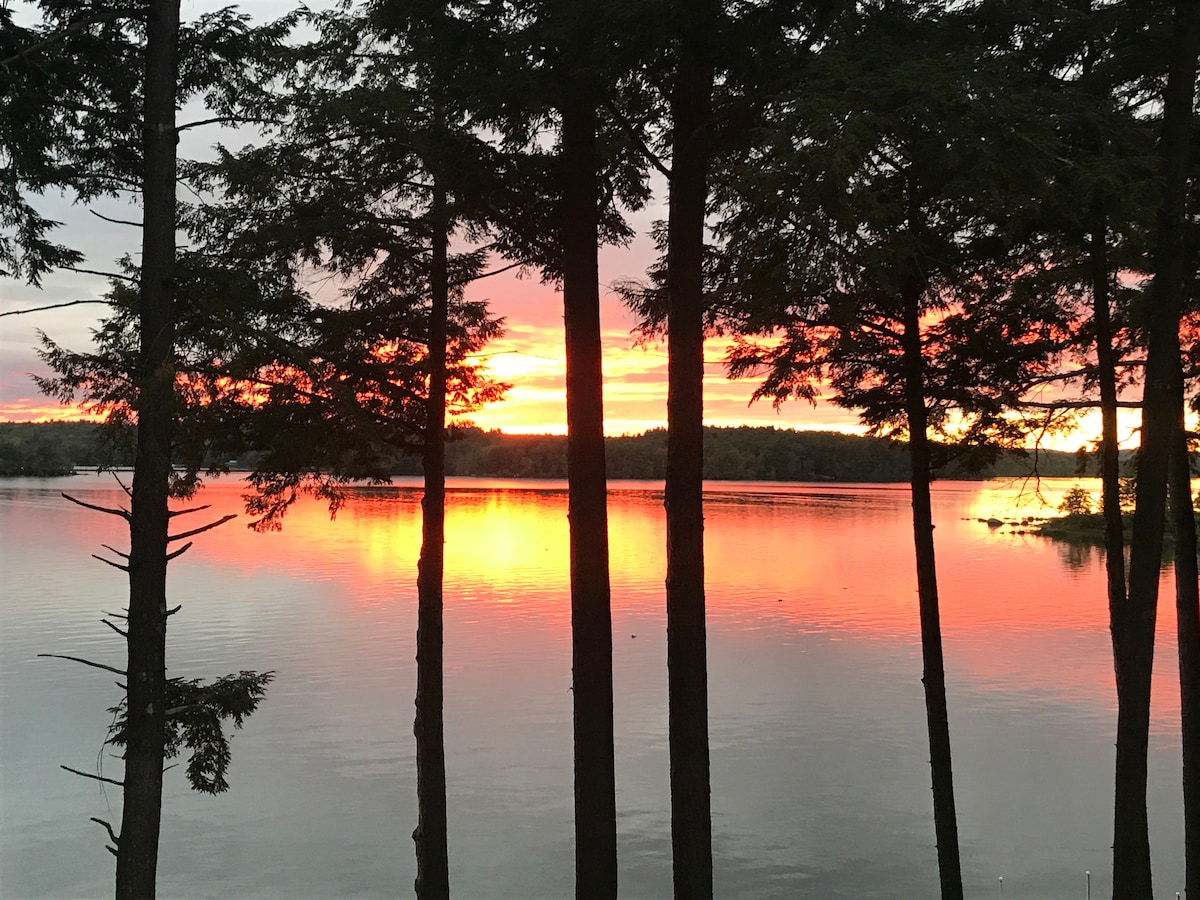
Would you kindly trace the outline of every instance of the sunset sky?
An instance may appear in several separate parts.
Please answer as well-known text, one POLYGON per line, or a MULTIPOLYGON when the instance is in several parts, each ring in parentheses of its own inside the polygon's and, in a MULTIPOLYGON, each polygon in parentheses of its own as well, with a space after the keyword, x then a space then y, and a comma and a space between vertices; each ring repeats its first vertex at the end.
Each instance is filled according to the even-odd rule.
MULTIPOLYGON (((492 311, 506 320, 506 335, 487 349, 487 361, 494 375, 513 385, 506 400, 478 412, 473 419, 478 426, 512 432, 565 432, 563 327, 561 295, 537 278, 507 273, 477 283, 469 296, 489 300, 492 311)), ((605 248, 601 254, 606 429, 609 434, 637 433, 666 424, 666 345, 635 347, 631 331, 635 323, 607 286, 618 279, 641 278, 656 254, 648 234, 653 221, 666 216, 661 185, 655 203, 631 219, 639 235, 628 248, 605 248)), ((29 374, 50 374, 35 354, 40 329, 68 349, 87 349, 90 333, 104 307, 90 305, 21 316, 0 317, 0 420, 21 421, 76 417, 79 411, 61 406, 39 394, 29 374)), ((823 401, 816 406, 794 401, 776 412, 769 402, 749 404, 755 381, 730 382, 723 374, 725 347, 712 341, 706 348, 705 412, 707 425, 769 425, 784 428, 860 431, 855 415, 823 401)), ((131 228, 108 223, 91 212, 117 219, 135 218, 128 203, 101 200, 88 209, 75 207, 59 195, 40 198, 36 205, 45 216, 63 222, 57 238, 85 252, 87 268, 111 270, 122 255, 137 255, 141 237, 131 228)), ((0 279, 0 312, 69 301, 97 299, 107 286, 104 278, 68 272, 46 278, 41 290, 0 279)), ((238 148, 253 136, 217 127, 182 132, 180 154, 203 159, 217 141, 238 148)), ((291 4, 282 0, 249 0, 238 5, 259 22, 285 13, 291 4)), ((182 7, 185 20, 217 5, 206 0, 190 0, 182 7)), ((1096 429, 1089 427, 1054 444, 1072 450, 1096 429)), ((186 107, 180 114, 180 123, 206 117, 203 109, 186 107)), ((333 288, 317 298, 329 302, 337 300, 333 288)), ((1122 429, 1125 440, 1134 432, 1130 422, 1122 429)))
MULTIPOLYGON (((561 294, 533 274, 505 273, 479 281, 468 293, 472 299, 486 299, 495 315, 504 317, 506 334, 485 350, 486 362, 494 376, 512 384, 506 400, 475 413, 471 419, 480 427, 514 433, 565 433, 563 325, 561 294)), ((605 248, 601 254, 606 429, 609 434, 639 433, 665 424, 667 353, 665 343, 636 347, 632 330, 636 321, 607 286, 618 279, 641 278, 655 254, 647 233, 652 220, 666 213, 659 205, 636 215, 640 235, 628 248, 605 248)), ((77 412, 40 395, 29 374, 50 374, 35 354, 39 329, 71 349, 85 349, 102 307, 90 305, 0 319, 0 420, 23 421, 77 417, 77 412)), ((814 406, 793 400, 777 411, 767 402, 749 403, 755 380, 730 381, 724 374, 725 345, 711 340, 706 348, 705 423, 722 426, 749 424, 785 428, 860 431, 855 415, 823 401, 814 406)), ((108 224, 59 198, 48 198, 43 205, 50 215, 64 222, 61 239, 79 244, 87 254, 86 266, 111 269, 113 260, 138 248, 128 243, 137 237, 129 230, 108 224)), ((40 291, 10 281, 0 282, 0 311, 99 297, 105 288, 104 278, 63 272, 47 278, 40 291)), ((1049 446, 1073 450, 1095 429, 1085 426, 1079 433, 1054 439, 1049 446)), ((128 207, 112 202, 98 205, 97 211, 112 217, 128 216, 128 207)), ((334 288, 318 290, 317 299, 330 303, 337 299, 334 288)), ((1123 422, 1122 435, 1127 442, 1135 433, 1132 420, 1123 422)))
MULTIPOLYGON (((488 300, 494 313, 505 318, 506 335, 485 350, 486 362, 495 376, 512 384, 507 399, 472 416, 478 426, 513 432, 561 432, 565 431, 562 298, 553 285, 543 284, 537 276, 506 273, 479 282, 469 296, 488 300)), ((607 288, 602 303, 605 355, 607 431, 611 434, 636 433, 665 424, 666 345, 635 347, 631 331, 635 321, 607 288)), ((0 420, 19 421, 70 417, 75 413, 40 395, 28 374, 49 374, 35 353, 38 328, 72 349, 85 349, 101 307, 91 305, 0 319, 0 420)), ((706 418, 713 425, 760 424, 791 428, 833 428, 857 431, 854 416, 827 404, 793 403, 777 413, 768 402, 748 405, 754 381, 730 382, 723 374, 724 345, 713 341, 707 349, 706 418)), ((67 223, 63 238, 83 243, 88 249, 88 267, 110 268, 112 259, 135 248, 119 244, 133 235, 55 200, 53 214, 67 223)), ((66 273, 48 278, 40 292, 12 282, 0 283, 0 311, 98 297, 106 287, 103 278, 66 273)), ((602 281, 640 277, 654 254, 648 238, 641 238, 628 248, 607 248, 602 255, 602 281)), ((118 215, 123 207, 113 204, 100 210, 107 215, 118 215)), ((331 288, 317 298, 330 302, 337 298, 331 288)), ((647 228, 656 211, 640 216, 647 228)))

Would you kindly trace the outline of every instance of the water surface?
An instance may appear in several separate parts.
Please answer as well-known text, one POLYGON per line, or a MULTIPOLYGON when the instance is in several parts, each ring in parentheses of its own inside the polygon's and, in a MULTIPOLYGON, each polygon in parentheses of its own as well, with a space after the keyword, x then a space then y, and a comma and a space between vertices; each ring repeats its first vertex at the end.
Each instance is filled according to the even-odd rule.
MULTIPOLYGON (((936 896, 937 885, 908 493, 902 485, 709 484, 706 499, 710 704, 716 893, 730 898, 915 898, 936 896)), ((412 727, 420 493, 414 480, 360 492, 333 522, 317 502, 301 503, 278 534, 255 534, 236 521, 205 535, 171 569, 170 675, 207 678, 246 668, 278 672, 262 708, 234 738, 229 793, 215 798, 189 793, 180 769, 168 771, 159 873, 163 898, 379 898, 412 895, 415 804, 412 727)), ((960 835, 968 896, 1015 898, 1083 898, 1087 869, 1097 898, 1109 892, 1114 693, 1101 553, 982 525, 977 519, 1037 509, 1028 484, 939 483, 934 504, 960 835)), ((573 891, 569 597, 564 483, 452 479, 447 529, 446 734, 452 889, 461 898, 567 898, 573 891)), ((58 765, 119 774, 102 742, 118 692, 108 674, 35 654, 54 651, 123 666, 123 644, 98 619, 126 603, 124 574, 88 558, 105 544, 126 549, 123 522, 68 504, 59 491, 106 506, 125 499, 111 478, 0 482, 0 896, 65 898, 111 896, 112 861, 91 815, 119 822, 120 793, 60 771, 58 765)), ((625 481, 610 492, 620 872, 622 897, 670 897, 662 485, 625 481)), ((1165 575, 1156 663, 1150 794, 1156 886, 1164 898, 1182 889, 1182 823, 1173 596, 1165 575)), ((224 480, 202 490, 209 515, 239 510, 240 484, 224 480)), ((1042 485, 1051 503, 1071 483, 1042 485)))

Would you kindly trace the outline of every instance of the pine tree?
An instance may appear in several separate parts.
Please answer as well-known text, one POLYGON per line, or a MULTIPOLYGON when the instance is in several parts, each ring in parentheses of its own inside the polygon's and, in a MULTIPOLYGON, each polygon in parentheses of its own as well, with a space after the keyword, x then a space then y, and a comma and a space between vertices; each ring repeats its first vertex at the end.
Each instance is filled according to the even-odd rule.
POLYGON ((732 375, 765 374, 755 397, 816 399, 828 384, 836 404, 856 410, 873 433, 906 439, 910 460, 919 611, 941 897, 963 897, 930 497, 930 479, 954 456, 975 465, 994 457, 998 447, 1019 445, 1025 429, 1008 413, 1031 380, 1052 370, 1064 313, 1054 296, 1011 290, 1016 274, 1042 266, 1026 227, 1026 202, 1052 157, 1040 110, 1022 94, 1023 78, 1000 57, 984 53, 966 19, 932 4, 897 2, 835 19, 826 43, 805 64, 794 87, 771 101, 772 126, 747 145, 720 183, 710 302, 723 324, 746 335, 768 335, 769 343, 740 338, 730 362, 732 375))
MULTIPOLYGON (((1189 894, 1200 893, 1200 619, 1195 574, 1195 529, 1183 431, 1184 390, 1179 335, 1190 271, 1194 275, 1194 251, 1189 253, 1186 218, 1192 133, 1195 128, 1196 59, 1200 50, 1200 2, 1181 0, 1175 4, 1174 21, 1169 47, 1170 71, 1162 93, 1162 130, 1159 143, 1163 197, 1158 209, 1154 254, 1155 274, 1149 299, 1147 347, 1137 485, 1129 574, 1129 621, 1132 638, 1150 649, 1147 662, 1151 662, 1168 484, 1174 485, 1175 521, 1182 528, 1187 565, 1177 567, 1176 578, 1190 579, 1190 584, 1178 583, 1181 683, 1183 718, 1186 879, 1189 894)), ((1147 896, 1152 892, 1148 866, 1117 869, 1119 846, 1114 842, 1114 900, 1147 896)), ((1148 727, 1151 665, 1137 669, 1138 684, 1146 699, 1146 709, 1136 708, 1138 734, 1148 727)), ((1140 755, 1133 762, 1143 779, 1145 761, 1140 755)))
POLYGON ((172 477, 172 445, 177 409, 175 356, 177 135, 176 105, 197 92, 218 104, 249 65, 226 67, 213 61, 235 58, 275 42, 285 25, 252 33, 240 17, 225 9, 181 28, 178 0, 110 4, 102 9, 72 0, 39 3, 43 18, 37 26, 15 33, 7 10, 1 22, 10 54, 5 60, 5 152, 15 163, 6 173, 5 219, 19 223, 16 240, 4 239, 0 254, 19 273, 34 281, 48 266, 75 263, 79 255, 49 245, 44 239, 45 225, 22 192, 62 186, 82 202, 123 193, 141 198, 142 262, 136 274, 122 275, 138 288, 130 303, 133 344, 121 360, 106 359, 107 371, 65 372, 46 386, 68 398, 77 384, 114 375, 123 382, 124 401, 111 406, 118 419, 136 415, 138 428, 130 509, 102 509, 128 521, 131 547, 114 565, 128 572, 130 590, 125 629, 107 623, 126 638, 125 695, 110 742, 124 746, 123 806, 119 835, 105 822, 117 859, 116 896, 146 898, 155 897, 164 760, 184 743, 193 748, 192 782, 201 789, 222 790, 228 747, 177 732, 192 727, 195 704, 172 705, 184 692, 207 705, 206 728, 232 715, 238 725, 255 707, 270 676, 247 673, 206 686, 166 679, 166 627, 169 614, 166 595, 166 566, 191 544, 172 550, 170 544, 212 528, 225 520, 174 533, 170 497, 187 494, 192 484, 172 477))
POLYGON ((339 10, 312 18, 320 38, 296 51, 287 91, 242 113, 276 121, 271 140, 237 153, 226 152, 202 174, 227 200, 219 208, 198 210, 189 223, 197 236, 217 237, 225 256, 250 261, 262 255, 291 270, 323 269, 346 282, 344 307, 307 312, 307 333, 278 362, 264 405, 246 410, 263 454, 252 477, 261 491, 254 507, 262 527, 273 527, 299 489, 342 502, 341 484, 351 479, 387 480, 392 450, 406 448, 422 456, 425 481, 421 553, 418 569, 417 675, 415 724, 418 781, 417 896, 427 898, 449 897, 442 652, 446 419, 500 396, 505 386, 489 381, 468 358, 500 331, 483 304, 464 301, 463 287, 484 272, 486 249, 449 253, 452 238, 478 243, 484 228, 479 214, 491 175, 488 146, 466 127, 466 112, 450 68, 459 27, 443 3, 398 6, 379 2, 359 11, 339 10))
POLYGON ((576 869, 576 897, 613 898, 617 892, 617 859, 612 668, 611 593, 609 576, 598 248, 603 243, 626 240, 630 236, 618 207, 637 207, 647 198, 644 169, 639 147, 642 119, 626 114, 625 95, 637 83, 628 70, 627 42, 637 39, 635 24, 645 12, 637 3, 544 3, 506 10, 480 3, 479 18, 489 28, 488 46, 468 55, 492 66, 478 77, 477 113, 480 124, 496 131, 505 154, 502 185, 491 218, 500 251, 513 260, 541 271, 544 279, 562 285, 566 354, 567 458, 571 583, 576 869), (555 131, 555 145, 547 148, 537 130, 548 123, 555 131))

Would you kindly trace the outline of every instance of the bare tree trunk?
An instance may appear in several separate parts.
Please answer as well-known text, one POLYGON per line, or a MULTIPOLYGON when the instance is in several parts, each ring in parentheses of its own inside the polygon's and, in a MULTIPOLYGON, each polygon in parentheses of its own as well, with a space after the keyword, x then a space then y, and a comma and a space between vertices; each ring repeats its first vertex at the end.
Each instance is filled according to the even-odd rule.
POLYGON ((176 147, 175 110, 178 70, 179 0, 151 0, 148 6, 143 129, 143 252, 139 309, 138 436, 132 491, 130 529, 127 691, 127 738, 121 830, 117 844, 116 891, 117 900, 151 900, 155 896, 164 764, 166 674, 165 664, 168 509, 172 424, 175 413, 174 382, 174 295, 176 147))
POLYGON ((669 735, 674 897, 705 900, 713 896, 710 765, 708 727, 702 487, 703 452, 703 257, 708 155, 703 129, 710 124, 713 67, 703 47, 703 29, 716 21, 714 4, 686 10, 675 80, 670 100, 673 125, 668 234, 668 424, 665 496, 667 539, 666 601, 667 605, 669 702, 669 735))
MULTIPOLYGON (((1184 384, 1178 343, 1178 317, 1173 319, 1172 376, 1175 407, 1175 425, 1168 465, 1174 541, 1174 553, 1179 662, 1180 669, 1185 833, 1185 895, 1200 898, 1200 574, 1197 563, 1197 540, 1184 412, 1184 384)), ((1184 187, 1187 183, 1184 167, 1192 149, 1189 135, 1192 126, 1200 26, 1200 3, 1186 1, 1176 6, 1178 53, 1169 78, 1169 130, 1164 136, 1164 150, 1167 155, 1168 196, 1176 206, 1165 211, 1174 221, 1172 253, 1179 256, 1178 283, 1171 288, 1178 292, 1177 309, 1181 314, 1185 301, 1184 271, 1190 256, 1183 231, 1184 187)))
POLYGON ((1110 628, 1115 626, 1119 610, 1126 598, 1123 526, 1120 499, 1119 445, 1117 427, 1116 355, 1114 350, 1110 308, 1110 272, 1107 255, 1107 238, 1104 214, 1098 203, 1093 212, 1093 230, 1088 243, 1092 278, 1093 317, 1096 329, 1096 341, 1102 425, 1101 450, 1102 509, 1105 525, 1107 590, 1110 610, 1110 628))
MULTIPOLYGON (((1129 900, 1152 896, 1149 885, 1151 880, 1146 802, 1147 765, 1154 612, 1134 614, 1131 608, 1134 595, 1135 573, 1131 564, 1130 601, 1121 616, 1119 629, 1113 632, 1114 653, 1117 663, 1118 721, 1117 725, 1114 808, 1114 900, 1129 900)), ((1139 538, 1135 527, 1133 544, 1135 554, 1139 538)))
POLYGON ((930 750, 935 829, 941 896, 942 900, 964 900, 954 793, 947 703, 930 491, 931 469, 920 325, 919 291, 911 291, 905 298, 903 345, 906 401, 911 469, 911 488, 925 697, 930 750))
POLYGON ((448 229, 445 192, 435 181, 431 216, 432 232, 428 361, 429 381, 423 453, 422 543, 418 568, 417 680, 414 732, 416 740, 418 812, 418 824, 414 834, 417 861, 416 894, 420 900, 449 900, 447 813, 444 732, 443 607, 445 508, 445 455, 447 326, 449 314, 448 229))
MULTIPOLYGON (((1162 557, 1169 461, 1177 442, 1183 394, 1178 331, 1184 300, 1187 262, 1184 238, 1189 149, 1200 20, 1200 0, 1181 0, 1176 5, 1172 63, 1164 99, 1163 130, 1160 145, 1163 166, 1164 200, 1159 212, 1155 255, 1156 271, 1151 291, 1136 500, 1131 548, 1128 603, 1124 622, 1129 652, 1117 655, 1131 671, 1118 672, 1118 733, 1114 841, 1114 900, 1135 900, 1153 895, 1147 830, 1146 786, 1151 680, 1160 565, 1162 557)), ((1192 854, 1200 851, 1193 841, 1192 854)))
POLYGON ((612 637, 603 422, 603 403, 598 261, 599 230, 595 96, 579 83, 569 85, 562 111, 562 229, 564 320, 565 324, 569 538, 572 616, 576 878, 576 898, 616 898, 617 870, 612 665, 612 637))
POLYGON ((1181 696, 1185 838, 1185 884, 1187 897, 1200 897, 1200 575, 1197 564, 1197 542, 1187 441, 1183 426, 1183 409, 1181 405, 1178 429, 1170 462, 1170 494, 1175 541, 1174 558, 1181 696))
POLYGON ((1139 650, 1136 627, 1131 631, 1125 569, 1123 525, 1120 503, 1119 453, 1117 427, 1116 357, 1112 345, 1106 239, 1098 224, 1089 241, 1093 276, 1093 308, 1096 332, 1102 423, 1101 452, 1102 506, 1105 524, 1107 589, 1118 701, 1118 719, 1114 794, 1119 812, 1114 834, 1114 848, 1120 845, 1123 853, 1135 854, 1141 861, 1124 865, 1123 872, 1138 872, 1138 880, 1150 878, 1148 828, 1145 805, 1146 763, 1145 734, 1137 723, 1148 716, 1150 667, 1139 650))

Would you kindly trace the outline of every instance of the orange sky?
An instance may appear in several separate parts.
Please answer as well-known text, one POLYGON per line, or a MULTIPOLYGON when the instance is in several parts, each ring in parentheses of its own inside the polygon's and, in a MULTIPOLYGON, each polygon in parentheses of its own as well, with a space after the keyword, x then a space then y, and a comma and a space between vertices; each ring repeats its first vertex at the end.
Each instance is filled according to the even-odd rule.
MULTIPOLYGON (((513 279, 486 285, 492 308, 506 317, 507 335, 487 347, 486 362, 495 376, 513 385, 505 401, 471 416, 480 427, 527 433, 565 433, 564 357, 561 295, 534 279, 513 279)), ((604 353, 606 431, 610 434, 638 433, 665 425, 667 356, 665 343, 636 347, 631 333, 635 319, 610 294, 601 304, 604 353)), ((768 402, 748 405, 755 383, 750 380, 730 382, 723 372, 724 342, 710 341, 706 347, 705 421, 712 425, 760 424, 791 428, 820 428, 858 431, 854 416, 829 405, 792 404, 777 413, 768 402)))
MULTIPOLYGON (((527 433, 565 433, 564 357, 560 297, 549 287, 532 280, 514 282, 515 302, 508 302, 491 284, 493 308, 507 319, 507 335, 487 348, 482 358, 496 377, 513 385, 505 400, 471 416, 481 428, 527 433)), ((634 347, 630 332, 633 322, 612 298, 604 306, 605 427, 609 434, 637 433, 665 424, 667 347, 634 347)), ((723 346, 713 343, 708 348, 706 374, 706 414, 709 425, 759 424, 793 428, 834 428, 857 431, 853 416, 826 404, 816 409, 804 403, 791 404, 779 413, 768 403, 747 404, 755 384, 751 381, 730 382, 723 376, 723 346)), ((0 419, 18 421, 78 417, 78 413, 41 396, 26 372, 49 373, 31 353, 15 353, 4 359, 0 387, 0 419)))
MULTIPOLYGON (((563 325, 561 295, 538 279, 507 272, 475 283, 468 296, 488 300, 493 313, 506 319, 506 335, 488 347, 483 357, 495 376, 514 385, 505 400, 471 416, 477 426, 513 433, 565 433, 563 325)), ((627 248, 603 248, 601 256, 605 389, 606 432, 613 435, 636 433, 666 425, 666 345, 634 346, 634 320, 607 286, 608 281, 641 277, 655 253, 647 237, 639 237, 627 248)), ((100 306, 84 306, 24 316, 0 318, 0 420, 25 421, 80 417, 78 410, 64 408, 40 395, 28 374, 50 374, 34 353, 40 328, 70 349, 86 349, 100 306)), ((706 348, 705 423, 718 426, 759 425, 798 429, 827 429, 861 433, 856 416, 825 401, 815 406, 792 400, 777 412, 768 401, 748 404, 756 382, 752 379, 733 382, 724 376, 725 345, 711 340, 706 348)), ((0 311, 97 296, 104 288, 103 280, 73 272, 49 276, 41 292, 8 282, 0 283, 0 311)), ((1074 451, 1086 436, 1098 433, 1098 415, 1077 433, 1047 441, 1044 446, 1074 451)), ((317 290, 318 301, 337 301, 335 286, 317 290)), ((1132 418, 1122 424, 1122 438, 1127 441, 1135 435, 1132 418)), ((88 253, 98 259, 113 251, 105 247, 88 253)), ((78 212, 68 208, 62 215, 78 212)))
MULTIPOLYGON (((565 418, 563 333, 560 294, 537 279, 505 274, 482 282, 475 296, 488 299, 494 312, 506 318, 506 335, 487 347, 482 359, 497 378, 513 384, 505 400, 472 414, 471 421, 483 428, 515 433, 565 433, 565 418)), ((602 302, 606 432, 613 435, 636 433, 665 425, 667 353, 665 343, 636 347, 631 333, 635 320, 610 293, 602 302)), ((45 366, 34 355, 35 327, 43 327, 72 347, 85 347, 87 338, 79 336, 80 320, 95 307, 84 307, 87 313, 55 314, 64 323, 56 329, 43 321, 52 314, 0 319, 0 420, 23 421, 79 417, 79 413, 41 396, 27 373, 49 374, 45 366)), ((760 425, 799 429, 829 429, 861 433, 855 415, 824 401, 814 407, 803 401, 790 401, 777 412, 768 401, 749 404, 755 380, 730 381, 724 374, 725 343, 714 339, 706 344, 705 424, 721 426, 760 425)), ((1071 450, 1078 448, 1082 434, 1094 432, 1087 426, 1080 433, 1050 440, 1048 446, 1071 450)), ((1122 431, 1127 440, 1134 435, 1133 421, 1126 421, 1122 431)))
MULTIPOLYGON (((488 347, 484 355, 495 376, 513 385, 506 400, 474 415, 472 420, 482 428, 529 433, 565 433, 563 326, 561 294, 535 277, 506 273, 480 281, 470 293, 471 299, 488 299, 493 313, 506 319, 506 336, 488 347)), ((611 434, 636 433, 665 425, 666 345, 637 348, 631 333, 635 322, 613 293, 603 288, 603 309, 606 431, 611 434)), ((0 318, 0 420, 26 421, 79 416, 39 394, 28 373, 50 374, 34 353, 39 328, 72 349, 85 349, 100 306, 87 306, 25 316, 0 318)), ((805 403, 790 404, 779 414, 767 403, 748 405, 754 382, 731 383, 723 375, 724 346, 714 343, 707 348, 706 387, 706 420, 713 425, 759 424, 790 428, 813 428, 858 431, 855 417, 826 403, 814 408, 805 403)), ((0 310, 43 305, 95 294, 104 289, 101 281, 66 273, 50 277, 41 293, 10 283, 0 284, 0 310)), ((601 255, 602 278, 640 278, 655 252, 644 237, 627 248, 605 248, 601 255)), ((318 300, 335 302, 337 289, 318 290, 318 300)))

